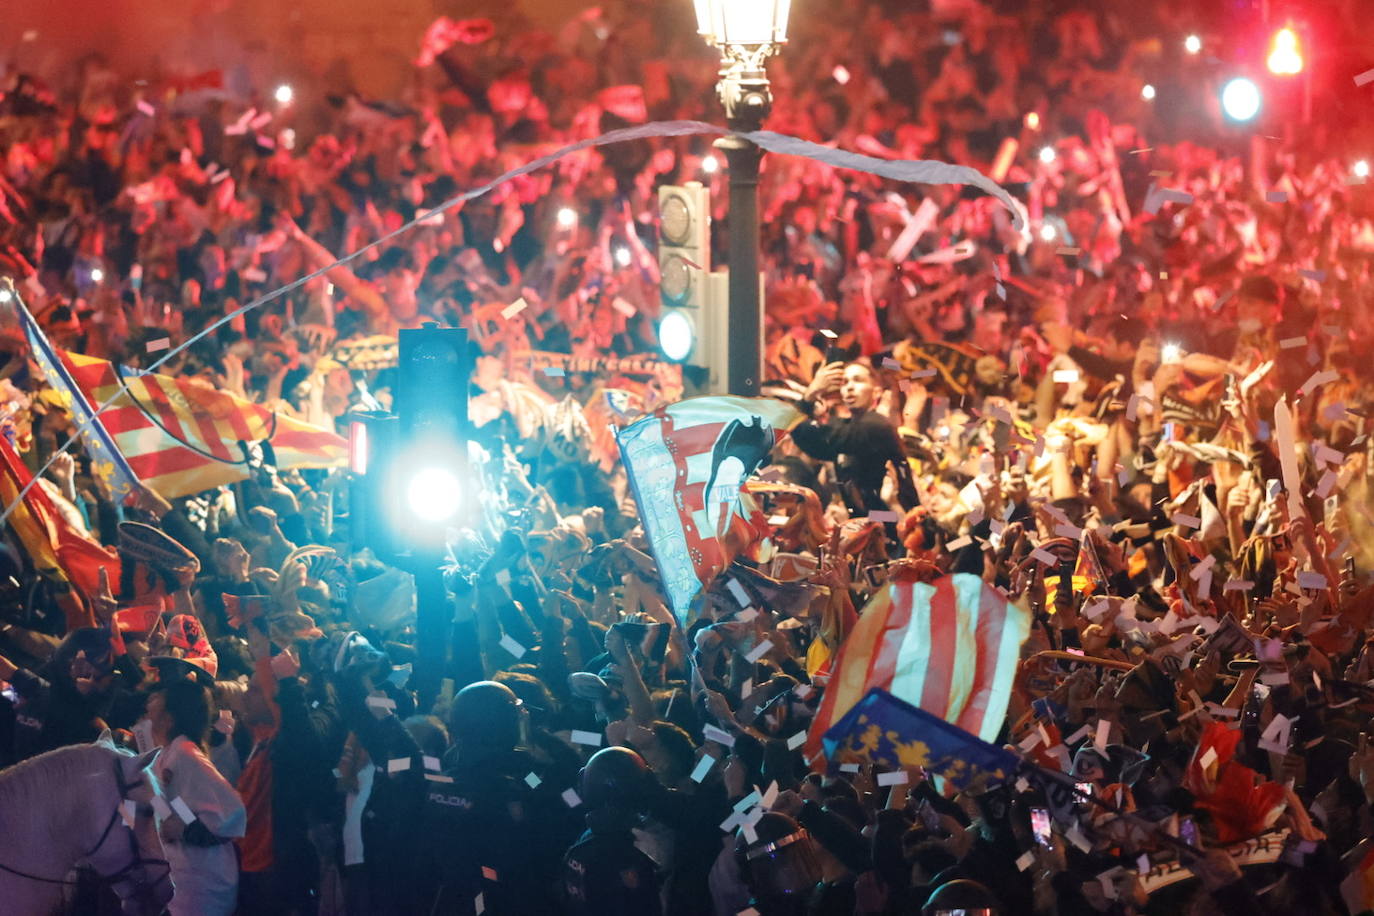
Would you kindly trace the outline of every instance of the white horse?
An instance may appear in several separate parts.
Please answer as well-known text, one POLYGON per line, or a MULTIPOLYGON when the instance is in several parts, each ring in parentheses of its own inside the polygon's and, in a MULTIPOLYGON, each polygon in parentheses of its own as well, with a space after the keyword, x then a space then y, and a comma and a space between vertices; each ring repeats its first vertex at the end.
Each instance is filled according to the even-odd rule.
POLYGON ((174 893, 153 820, 152 800, 160 793, 150 768, 160 748, 135 756, 116 748, 106 731, 95 743, 62 747, 0 771, 0 911, 13 916, 49 916, 62 910, 76 867, 90 868, 107 881, 120 898, 125 916, 158 916, 174 893))

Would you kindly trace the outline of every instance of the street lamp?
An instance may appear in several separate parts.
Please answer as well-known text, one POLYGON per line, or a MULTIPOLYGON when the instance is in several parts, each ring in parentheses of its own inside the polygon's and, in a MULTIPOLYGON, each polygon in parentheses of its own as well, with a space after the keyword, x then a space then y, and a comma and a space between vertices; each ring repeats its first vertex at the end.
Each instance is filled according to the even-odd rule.
MULTIPOLYGON (((730 344, 728 367, 728 392, 748 397, 758 395, 762 368, 762 313, 759 284, 759 254, 758 177, 762 152, 756 145, 740 137, 726 137, 715 142, 729 163, 730 224, 729 228, 728 337, 730 344)), ((731 129, 737 132, 759 131, 771 107, 771 95, 764 62, 785 43, 790 0, 694 0, 699 34, 722 54, 717 89, 731 129)))

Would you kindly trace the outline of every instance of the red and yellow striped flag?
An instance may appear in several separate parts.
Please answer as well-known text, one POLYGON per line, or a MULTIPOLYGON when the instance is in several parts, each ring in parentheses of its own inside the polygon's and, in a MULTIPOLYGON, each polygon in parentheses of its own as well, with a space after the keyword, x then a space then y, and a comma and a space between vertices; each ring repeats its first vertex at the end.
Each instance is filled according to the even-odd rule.
POLYGON ((169 500, 248 478, 249 460, 242 443, 269 443, 276 468, 343 466, 347 457, 347 442, 335 433, 281 414, 231 394, 188 379, 126 369, 108 361, 60 350, 60 359, 81 391, 96 407, 114 399, 95 421, 102 424, 139 479, 169 500), (120 392, 121 381, 129 388, 120 392))
POLYGON ((911 571, 899 571, 869 602, 839 649, 829 683, 805 746, 808 761, 821 751, 821 737, 875 686, 988 742, 995 741, 1002 725, 1019 661, 1021 647, 1029 633, 1031 618, 1029 612, 1013 604, 975 575, 960 572, 928 583, 917 581, 911 571))

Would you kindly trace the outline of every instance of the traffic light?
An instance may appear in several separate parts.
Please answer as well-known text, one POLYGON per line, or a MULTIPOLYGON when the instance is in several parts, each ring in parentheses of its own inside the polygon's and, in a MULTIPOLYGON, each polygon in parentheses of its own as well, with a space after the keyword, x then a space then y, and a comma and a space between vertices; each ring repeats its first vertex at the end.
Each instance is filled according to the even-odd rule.
POLYGON ((468 388, 471 372, 466 330, 427 325, 421 329, 401 330, 393 398, 394 414, 367 414, 355 419, 350 429, 350 467, 355 476, 350 493, 350 511, 356 546, 368 546, 384 561, 430 557, 443 551, 447 530, 462 526, 478 503, 468 471, 468 388))
POLYGON ((1267 61, 1268 71, 1277 76, 1291 76, 1299 74, 1303 71, 1305 62, 1298 33, 1290 24, 1278 30, 1273 36, 1267 61))
POLYGON ((662 308, 658 330, 660 349, 669 360, 705 368, 710 348, 704 344, 708 334, 710 294, 710 212, 708 191, 700 182, 690 182, 682 186, 664 186, 659 189, 660 228, 658 254, 662 308))

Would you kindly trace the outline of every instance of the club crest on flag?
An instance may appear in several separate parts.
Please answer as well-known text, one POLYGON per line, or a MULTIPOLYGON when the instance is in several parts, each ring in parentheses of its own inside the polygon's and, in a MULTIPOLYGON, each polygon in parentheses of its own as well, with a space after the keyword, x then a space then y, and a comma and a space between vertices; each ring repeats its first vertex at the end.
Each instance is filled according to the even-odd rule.
POLYGON ((686 400, 660 409, 621 430, 616 438, 660 573, 669 605, 680 622, 685 622, 694 602, 705 588, 757 534, 746 521, 752 512, 742 491, 745 481, 765 462, 773 447, 802 419, 802 413, 784 402, 765 398, 707 397, 686 400))

